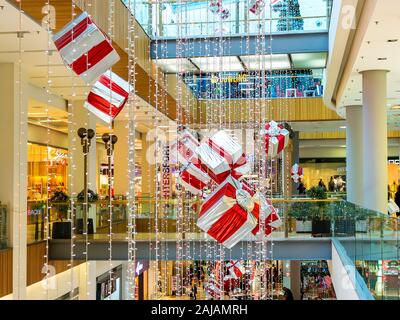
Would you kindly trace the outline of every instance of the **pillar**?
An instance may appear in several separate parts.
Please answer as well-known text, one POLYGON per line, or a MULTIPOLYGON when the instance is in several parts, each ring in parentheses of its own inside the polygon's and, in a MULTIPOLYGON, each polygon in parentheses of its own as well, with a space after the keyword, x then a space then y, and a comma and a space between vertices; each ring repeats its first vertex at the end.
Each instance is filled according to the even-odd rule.
MULTIPOLYGON (((82 127, 88 129, 96 130, 96 123, 100 120, 86 109, 84 107, 84 101, 70 101, 68 105, 69 117, 69 132, 68 136, 69 148, 69 156, 70 154, 68 169, 69 179, 68 186, 69 192, 72 197, 76 197, 84 188, 84 169, 83 150, 80 139, 77 133, 78 129, 82 127)), ((97 186, 98 185, 97 180, 99 176, 99 170, 97 158, 97 147, 96 138, 92 138, 88 158, 88 168, 87 173, 88 189, 98 193, 97 186)), ((89 209, 88 219, 89 218, 93 219, 94 230, 96 233, 96 207, 92 205, 89 209)))
POLYGON ((294 301, 295 300, 301 300, 301 263, 302 262, 293 260, 291 261, 290 262, 290 288, 293 294, 294 301))
POLYGON ((363 110, 362 106, 348 106, 346 109, 347 126, 346 131, 346 173, 347 177, 346 181, 347 187, 347 200, 358 205, 363 205, 363 168, 364 164, 363 151, 363 110))
POLYGON ((129 131, 127 126, 128 122, 124 120, 117 120, 114 124, 114 134, 118 137, 118 141, 115 146, 114 157, 114 183, 115 195, 126 195, 129 190, 128 169, 128 153, 129 149, 128 142, 129 131))
POLYGON ((383 70, 370 70, 362 72, 363 83, 363 157, 365 160, 363 168, 363 175, 364 179, 363 184, 363 203, 366 208, 380 212, 387 213, 387 186, 388 182, 387 165, 388 156, 387 125, 387 112, 386 108, 387 100, 387 71, 383 70))
POLYGON ((7 219, 8 223, 8 234, 9 246, 13 248, 13 299, 20 300, 26 298, 27 248, 27 242, 26 238, 27 228, 27 219, 26 215, 27 209, 27 125, 28 100, 27 102, 27 83, 22 74, 20 82, 19 66, 12 63, 0 63, 0 85, 1 107, 0 125, 2 136, 0 140, 0 152, 1 156, 0 175, 1 179, 0 190, 0 200, 3 204, 7 205, 8 213, 7 219))

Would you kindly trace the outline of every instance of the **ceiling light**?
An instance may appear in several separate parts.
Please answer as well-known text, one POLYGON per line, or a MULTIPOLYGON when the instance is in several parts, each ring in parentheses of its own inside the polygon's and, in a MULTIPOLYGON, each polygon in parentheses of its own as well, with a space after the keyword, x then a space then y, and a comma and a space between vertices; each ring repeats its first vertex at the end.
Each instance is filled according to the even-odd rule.
POLYGON ((154 60, 157 66, 165 73, 171 73, 188 72, 192 72, 197 70, 195 66, 187 59, 181 58, 177 58, 179 59, 160 59, 154 60))
POLYGON ((400 110, 400 105, 394 105, 390 108, 393 110, 400 110))
POLYGON ((203 72, 239 72, 244 71, 244 69, 238 58, 235 56, 225 56, 221 57, 203 57, 191 58, 192 62, 203 72))
POLYGON ((387 40, 387 42, 391 43, 398 42, 398 39, 391 39, 387 40))
POLYGON ((313 53, 297 53, 291 54, 291 58, 293 66, 293 68, 298 69, 308 69, 308 68, 312 69, 325 68, 326 66, 327 56, 327 52, 317 52, 313 53))
POLYGON ((262 55, 242 56, 240 57, 243 62, 246 66, 248 70, 252 71, 253 70, 279 70, 290 69, 291 67, 288 55, 286 54, 277 54, 273 55, 262 55))
POLYGON ((380 61, 384 61, 388 59, 386 57, 382 57, 377 59, 380 61))
POLYGON ((346 129, 348 127, 346 126, 340 126, 340 129, 346 129))

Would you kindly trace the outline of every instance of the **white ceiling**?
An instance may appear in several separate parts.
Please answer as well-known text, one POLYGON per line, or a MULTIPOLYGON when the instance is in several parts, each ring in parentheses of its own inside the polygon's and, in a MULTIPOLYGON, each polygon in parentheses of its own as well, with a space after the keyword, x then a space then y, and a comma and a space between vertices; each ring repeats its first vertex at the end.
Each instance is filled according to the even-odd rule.
POLYGON ((382 69, 389 70, 388 76, 387 107, 389 111, 389 123, 391 127, 400 128, 400 117, 399 110, 390 110, 392 106, 400 104, 400 30, 399 26, 400 22, 400 0, 378 0, 373 16, 370 22, 351 75, 348 81, 343 95, 339 103, 339 112, 344 113, 343 106, 350 105, 358 105, 362 104, 362 77, 360 72, 365 70, 382 69), (391 40, 398 40, 394 42, 388 42, 391 40))

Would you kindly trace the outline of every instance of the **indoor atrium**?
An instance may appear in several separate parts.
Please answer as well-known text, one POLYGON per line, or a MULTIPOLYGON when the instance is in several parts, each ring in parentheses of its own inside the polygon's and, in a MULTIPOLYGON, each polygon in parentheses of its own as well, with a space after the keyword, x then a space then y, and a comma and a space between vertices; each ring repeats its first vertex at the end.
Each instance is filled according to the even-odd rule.
POLYGON ((62 300, 158 300, 161 315, 161 306, 188 300, 210 301, 297 300, 400 300, 400 241, 399 237, 400 193, 400 0, 0 0, 0 300, 62 300))

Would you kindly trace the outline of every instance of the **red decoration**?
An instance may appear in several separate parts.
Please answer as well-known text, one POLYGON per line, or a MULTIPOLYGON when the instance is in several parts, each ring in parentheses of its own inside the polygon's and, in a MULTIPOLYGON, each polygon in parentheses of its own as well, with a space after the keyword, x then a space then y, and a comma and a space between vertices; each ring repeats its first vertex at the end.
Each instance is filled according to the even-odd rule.
POLYGON ((84 106, 90 111, 104 121, 108 123, 112 122, 122 110, 128 100, 129 94, 132 88, 127 82, 112 72, 108 71, 102 75, 92 88, 89 94, 84 106))
POLYGON ((269 157, 275 157, 285 149, 289 142, 289 130, 285 129, 283 125, 278 124, 274 121, 270 121, 272 122, 267 123, 264 130, 262 132, 265 136, 266 148, 266 152, 269 157))
POLYGON ((89 17, 87 13, 84 12, 73 21, 64 27, 60 32, 53 36, 53 40, 57 49, 60 53, 65 63, 79 76, 87 83, 91 83, 98 78, 119 60, 119 56, 112 46, 110 41, 98 27, 89 17))
POLYGON ((197 223, 198 227, 227 248, 231 248, 240 241, 250 234, 257 224, 256 218, 253 216, 252 212, 254 205, 250 194, 241 188, 240 182, 230 177, 229 177, 206 199, 201 208, 199 218, 197 223))

